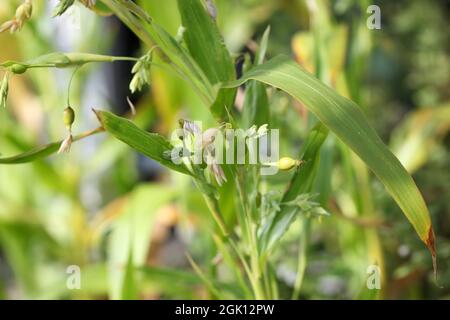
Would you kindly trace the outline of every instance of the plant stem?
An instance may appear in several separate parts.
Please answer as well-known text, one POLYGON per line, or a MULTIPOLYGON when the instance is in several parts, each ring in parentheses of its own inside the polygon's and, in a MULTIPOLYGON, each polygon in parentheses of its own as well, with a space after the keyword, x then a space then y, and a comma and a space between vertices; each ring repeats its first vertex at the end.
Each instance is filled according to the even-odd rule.
POLYGON ((307 255, 306 253, 307 249, 310 230, 310 220, 307 218, 303 218, 301 221, 302 225, 301 236, 300 234, 299 245, 298 261, 297 268, 297 273, 292 296, 292 300, 297 300, 299 296, 300 290, 302 286, 303 281, 306 268, 307 260, 307 255))
POLYGON ((98 127, 98 128, 91 130, 85 132, 73 137, 73 142, 81 140, 85 138, 96 134, 102 132, 104 132, 104 129, 102 127, 98 127))

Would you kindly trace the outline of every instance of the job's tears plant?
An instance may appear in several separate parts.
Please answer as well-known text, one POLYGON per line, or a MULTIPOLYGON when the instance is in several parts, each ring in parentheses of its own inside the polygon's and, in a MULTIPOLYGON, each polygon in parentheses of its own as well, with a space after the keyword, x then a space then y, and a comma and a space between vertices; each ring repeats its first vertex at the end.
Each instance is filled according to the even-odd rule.
MULTIPOLYGON (((79 68, 86 64, 121 61, 135 61, 130 89, 133 93, 151 83, 149 71, 152 66, 169 70, 190 85, 207 106, 217 122, 217 126, 201 132, 190 120, 180 121, 181 134, 178 142, 171 141, 160 135, 142 130, 129 120, 106 111, 94 110, 100 124, 100 128, 72 137, 72 125, 76 115, 68 103, 64 112, 64 121, 68 134, 65 139, 12 157, 0 158, 0 163, 7 164, 29 162, 58 152, 67 151, 72 143, 96 133, 104 131, 148 157, 172 170, 190 176, 202 194, 217 227, 213 237, 220 260, 232 271, 239 290, 238 296, 244 298, 278 298, 279 294, 271 259, 279 241, 292 223, 299 216, 325 216, 329 213, 316 201, 312 186, 317 174, 319 154, 330 130, 367 165, 380 180, 401 209, 431 253, 435 262, 434 234, 428 211, 422 196, 412 178, 398 160, 383 143, 364 115, 358 105, 337 93, 286 56, 277 56, 265 62, 269 28, 265 32, 253 62, 248 60, 245 74, 237 80, 235 62, 225 45, 215 21, 216 11, 212 1, 192 0, 178 0, 178 7, 182 22, 177 38, 172 36, 154 21, 148 13, 130 0, 100 0, 96 1, 78 1, 93 11, 114 14, 142 41, 149 53, 140 58, 107 56, 89 53, 51 53, 26 61, 6 61, 1 64, 5 72, 1 85, 0 102, 5 107, 7 103, 9 77, 22 74, 33 68, 79 68), (284 192, 277 195, 263 189, 263 178, 257 168, 262 164, 238 163, 223 165, 213 160, 208 163, 195 163, 187 144, 194 134, 202 135, 201 148, 210 161, 218 150, 211 148, 213 134, 224 128, 255 130, 272 127, 266 87, 278 88, 303 104, 318 120, 316 125, 311 129, 296 158, 283 157, 265 165, 293 171, 293 175, 284 192), (221 190, 226 187, 236 193, 235 220, 226 222, 221 211, 221 190), (235 109, 237 87, 246 87, 244 108, 242 112, 235 109), (175 144, 181 145, 181 153, 176 151, 178 161, 174 161, 175 144), (158 63, 154 62, 153 55, 158 55, 158 63)), ((2 25, 1 31, 19 31, 31 17, 32 1, 27 0, 20 5, 14 18, 2 25)), ((192 265, 212 295, 218 298, 227 297, 223 289, 189 257, 192 265)), ((77 1, 60 0, 53 14, 60 16, 77 1)), ((299 268, 296 290, 300 288, 303 269, 299 268)), ((245 144, 245 160, 249 157, 250 149, 245 144)))

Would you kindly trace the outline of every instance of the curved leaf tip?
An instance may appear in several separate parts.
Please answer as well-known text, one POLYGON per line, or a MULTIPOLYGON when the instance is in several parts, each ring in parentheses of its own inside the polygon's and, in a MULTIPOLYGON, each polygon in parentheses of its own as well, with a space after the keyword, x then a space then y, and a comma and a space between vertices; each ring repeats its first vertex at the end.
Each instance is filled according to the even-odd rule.
POLYGON ((434 265, 436 265, 435 239, 427 206, 413 179, 400 162, 387 147, 370 124, 358 105, 342 96, 302 68, 287 56, 280 55, 265 63, 252 68, 238 80, 222 86, 227 88, 239 86, 249 80, 256 80, 283 90, 302 103, 310 111, 344 143, 359 156, 381 181, 415 229, 420 238, 428 247, 433 257, 434 265))

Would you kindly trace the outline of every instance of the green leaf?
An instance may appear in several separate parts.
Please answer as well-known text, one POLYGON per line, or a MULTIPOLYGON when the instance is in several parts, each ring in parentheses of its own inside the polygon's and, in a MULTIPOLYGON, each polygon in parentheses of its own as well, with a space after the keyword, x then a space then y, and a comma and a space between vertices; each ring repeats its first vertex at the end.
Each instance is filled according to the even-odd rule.
MULTIPOLYGON (((32 162, 39 159, 47 157, 57 152, 60 147, 63 140, 60 141, 37 147, 21 154, 9 157, 0 158, 0 164, 20 164, 25 163, 32 162)), ((97 133, 101 131, 100 128, 92 131, 78 135, 73 138, 73 142, 78 141, 89 136, 97 133)))
MULTIPOLYGON (((245 127, 249 128, 253 125, 261 126, 261 125, 270 123, 270 113, 269 102, 265 86, 263 83, 256 81, 249 81, 246 85, 245 96, 243 108, 243 116, 245 127)), ((255 57, 255 65, 263 64, 267 48, 270 31, 270 27, 267 27, 261 40, 261 43, 255 57)))
POLYGON ((135 271, 135 268, 144 266, 150 246, 152 232, 157 211, 164 205, 168 203, 173 197, 174 193, 172 189, 159 185, 146 184, 135 188, 127 197, 124 207, 118 212, 117 219, 113 222, 108 240, 109 291, 111 299, 123 299, 134 298, 138 294, 136 285, 139 278, 135 271))
POLYGON ((53 12, 53 17, 60 16, 62 15, 74 4, 75 0, 60 0, 53 12))
POLYGON ((121 290, 121 294, 120 298, 123 300, 136 300, 138 297, 137 280, 135 274, 135 269, 133 263, 132 249, 130 250, 123 277, 123 281, 121 290))
POLYGON ((119 140, 125 143, 134 149, 148 157, 171 169, 185 174, 192 175, 190 171, 182 164, 178 165, 167 159, 164 155, 166 152, 170 152, 173 148, 170 142, 160 135, 155 133, 150 133, 139 128, 132 122, 127 119, 120 117, 108 112, 94 110, 101 124, 105 130, 119 140))
POLYGON ((420 238, 426 243, 434 258, 435 254, 434 234, 428 210, 421 194, 412 178, 398 160, 386 146, 371 126, 358 105, 351 101, 341 96, 307 72, 286 56, 279 56, 266 63, 252 69, 239 80, 227 85, 227 87, 236 87, 251 79, 257 80, 283 90, 304 104, 325 125, 340 139, 358 155, 382 182, 415 229, 420 238))
POLYGON ((57 142, 38 147, 26 152, 15 156, 4 158, 0 158, 0 164, 18 164, 31 162, 37 160, 41 158, 47 157, 52 154, 57 152, 62 142, 62 141, 57 142))
POLYGON ((212 84, 235 79, 235 72, 232 60, 221 35, 214 20, 209 16, 205 8, 202 4, 200 0, 178 0, 178 5, 183 25, 186 29, 183 35, 189 51, 194 59, 204 72, 212 84))
MULTIPOLYGON (((208 13, 205 7, 200 0, 178 0, 178 5, 183 25, 186 29, 183 35, 190 53, 207 77, 211 84, 234 80, 236 77, 234 65, 217 26, 214 20, 208 13)), ((224 120, 228 118, 228 114, 234 103, 236 90, 228 88, 219 91, 215 101, 211 107, 211 111, 215 117, 220 120, 224 120)))

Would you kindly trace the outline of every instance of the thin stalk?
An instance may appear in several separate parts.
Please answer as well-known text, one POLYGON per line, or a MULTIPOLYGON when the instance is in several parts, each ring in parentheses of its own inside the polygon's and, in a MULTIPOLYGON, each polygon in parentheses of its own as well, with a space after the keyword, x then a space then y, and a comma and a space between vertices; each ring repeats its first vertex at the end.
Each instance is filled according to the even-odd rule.
POLYGON ((296 279, 295 278, 294 288, 291 299, 296 301, 299 297, 300 291, 302 286, 305 272, 307 263, 307 249, 310 230, 310 221, 308 218, 304 218, 301 220, 302 226, 301 234, 299 240, 299 246, 298 259, 296 279))
POLYGON ((203 194, 206 203, 215 221, 219 227, 223 236, 225 237, 229 235, 229 232, 228 232, 222 217, 219 206, 217 200, 210 196, 205 194, 203 194))
POLYGON ((68 84, 67 97, 67 106, 71 106, 70 101, 70 91, 72 83, 72 82, 77 71, 79 70, 81 66, 77 66, 79 67, 76 67, 71 76, 68 84))
POLYGON ((98 127, 98 128, 91 130, 85 132, 80 134, 73 137, 73 142, 81 140, 85 138, 96 134, 104 131, 103 127, 98 127))
POLYGON ((243 240, 247 245, 248 251, 250 258, 251 271, 249 275, 253 286, 254 294, 256 299, 264 299, 266 295, 261 284, 261 269, 257 237, 257 227, 252 218, 249 208, 247 196, 244 192, 244 183, 242 173, 239 168, 235 175, 235 180, 242 207, 242 213, 241 217, 244 234, 243 240))
MULTIPOLYGON (((248 244, 250 241, 251 236, 250 233, 250 228, 249 221, 247 217, 246 196, 244 192, 244 185, 239 172, 232 171, 239 196, 241 206, 240 210, 238 209, 239 216, 238 217, 241 228, 243 238, 244 242, 248 244)), ((236 169, 239 171, 239 168, 236 169)))
POLYGON ((263 289, 261 285, 261 273, 262 275, 260 264, 258 245, 257 241, 256 232, 256 225, 252 223, 251 236, 252 234, 250 246, 254 250, 250 250, 251 261, 252 269, 252 275, 254 279, 255 285, 255 298, 259 300, 265 299, 265 294, 263 289))

